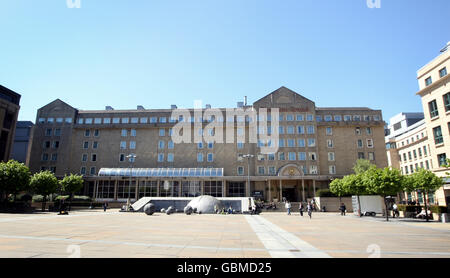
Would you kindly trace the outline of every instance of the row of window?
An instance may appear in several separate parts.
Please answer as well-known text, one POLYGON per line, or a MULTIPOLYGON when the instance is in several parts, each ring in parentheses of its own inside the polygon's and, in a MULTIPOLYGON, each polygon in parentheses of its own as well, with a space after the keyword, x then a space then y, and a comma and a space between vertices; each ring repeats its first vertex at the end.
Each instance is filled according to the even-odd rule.
POLYGON ((431 161, 426 160, 424 165, 424 162, 420 162, 420 168, 419 167, 419 163, 415 163, 415 165, 412 164, 408 166, 402 167, 401 166, 402 174, 407 175, 411 173, 412 174, 420 169, 425 168, 425 169, 430 170, 430 162, 431 164, 431 169, 432 167, 432 161, 430 160, 431 161))
MULTIPOLYGON (((440 69, 439 72, 439 77, 442 78, 446 76, 447 74, 447 70, 445 66, 444 68, 440 69)), ((429 77, 425 79, 425 85, 428 86, 432 84, 433 83, 432 78, 430 75, 429 77)))
MULTIPOLYGON (((99 145, 100 144, 96 141, 92 142, 92 148, 94 149, 98 149, 99 145)), ((83 143, 83 149, 89 149, 90 142, 86 141, 84 142, 83 143)))
POLYGON ((415 138, 413 137, 409 138, 411 139, 406 139, 406 140, 401 142, 402 146, 402 147, 406 145, 409 145, 411 141, 411 144, 415 142, 415 141, 419 141, 420 139, 425 137, 425 133, 423 132, 419 135, 418 133, 415 138))
POLYGON ((423 148, 419 148, 412 151, 413 152, 409 151, 407 154, 406 152, 401 155, 400 154, 399 161, 404 163, 408 161, 410 161, 414 158, 413 157, 415 158, 413 159, 422 158, 422 156, 428 156, 429 150, 429 145, 428 148, 428 152, 427 150, 427 146, 423 146, 423 148), (402 159, 403 157, 403 161, 402 159))
MULTIPOLYGON (((272 166, 267 167, 267 172, 265 166, 258 166, 257 169, 257 174, 260 175, 268 175, 273 176, 277 175, 276 167, 272 166)), ((309 174, 316 175, 318 174, 318 166, 316 165, 311 165, 309 166, 309 170, 308 172, 308 167, 306 165, 302 165, 298 167, 300 167, 305 175, 309 174)), ((237 173, 240 177, 245 175, 245 169, 242 165, 237 168, 237 173)), ((336 166, 334 165, 330 165, 329 168, 329 174, 336 174, 336 166)))
POLYGON ((53 129, 49 128, 45 130, 45 136, 49 137, 50 136, 61 136, 61 129, 59 128, 53 129))
POLYGON ((65 123, 72 124, 73 120, 72 118, 56 118, 50 117, 48 118, 40 118, 38 119, 38 123, 42 124, 47 123, 51 124, 56 123, 65 123))
POLYGON ((51 160, 52 161, 57 161, 58 157, 58 154, 56 153, 51 154, 47 153, 43 153, 42 157, 42 161, 47 161, 51 160))
MULTIPOLYGON (((157 161, 160 162, 165 162, 165 154, 163 153, 158 153, 157 157, 157 161)), ((212 153, 208 153, 206 156, 206 161, 209 162, 214 162, 214 154, 212 153)), ((204 154, 202 153, 198 153, 197 156, 197 162, 204 162, 205 158, 204 154)), ((168 153, 167 156, 167 162, 174 162, 174 154, 172 153, 168 153)))
MULTIPOLYGON (((173 117, 125 117, 103 118, 79 118, 77 122, 79 124, 146 124, 188 122, 194 123, 195 122, 225 122, 225 118, 227 122, 252 122, 253 118, 250 116, 235 116, 219 117, 217 118, 212 115, 205 118, 203 117, 190 117, 187 119, 180 115, 178 119, 173 117)), ((323 121, 330 122, 334 121, 338 122, 343 121, 380 121, 381 117, 378 115, 369 116, 371 115, 333 115, 316 116, 316 121, 323 121)), ((314 114, 303 115, 305 114, 289 114, 285 115, 280 113, 279 117, 279 121, 306 121, 314 122, 314 114)), ((277 119, 272 119, 270 112, 265 119, 262 115, 257 116, 257 121, 274 121, 277 119)), ((40 118, 40 122, 44 123, 46 119, 44 118, 40 118)))

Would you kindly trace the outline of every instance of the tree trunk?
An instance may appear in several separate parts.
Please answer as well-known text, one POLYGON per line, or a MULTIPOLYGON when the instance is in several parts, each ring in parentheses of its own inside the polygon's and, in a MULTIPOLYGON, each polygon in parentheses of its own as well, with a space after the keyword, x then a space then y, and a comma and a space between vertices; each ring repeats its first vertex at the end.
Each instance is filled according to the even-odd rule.
POLYGON ((359 195, 357 195, 358 203, 358 216, 361 217, 362 216, 361 213, 361 206, 360 199, 359 195))
POLYGON ((388 205, 386 199, 386 198, 387 197, 383 196, 385 203, 385 207, 386 221, 389 221, 389 216, 388 205))
POLYGON ((42 208, 42 212, 46 211, 45 210, 46 204, 46 196, 43 196, 42 208))
POLYGON ((69 207, 68 211, 71 211, 71 209, 72 195, 74 194, 70 193, 69 200, 69 207))

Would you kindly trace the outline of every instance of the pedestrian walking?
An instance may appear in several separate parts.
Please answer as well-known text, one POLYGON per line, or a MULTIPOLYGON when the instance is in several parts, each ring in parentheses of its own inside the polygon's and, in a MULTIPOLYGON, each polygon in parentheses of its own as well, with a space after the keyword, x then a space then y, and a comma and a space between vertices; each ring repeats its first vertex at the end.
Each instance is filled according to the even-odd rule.
POLYGON ((299 206, 300 216, 304 217, 303 216, 304 207, 302 202, 301 201, 299 206))
POLYGON ((285 207, 287 210, 287 214, 290 215, 291 215, 290 209, 291 211, 291 205, 289 201, 286 201, 285 207))
POLYGON ((394 219, 397 215, 397 218, 399 218, 399 212, 397 204, 394 203, 393 206, 393 217, 394 219))
POLYGON ((312 216, 312 212, 313 208, 311 204, 308 204, 307 209, 308 215, 310 218, 311 220, 312 216))
POLYGON ((108 204, 106 201, 103 205, 104 212, 106 212, 108 205, 108 204))
POLYGON ((341 213, 341 216, 345 216, 346 211, 346 207, 344 203, 341 203, 340 209, 341 213))

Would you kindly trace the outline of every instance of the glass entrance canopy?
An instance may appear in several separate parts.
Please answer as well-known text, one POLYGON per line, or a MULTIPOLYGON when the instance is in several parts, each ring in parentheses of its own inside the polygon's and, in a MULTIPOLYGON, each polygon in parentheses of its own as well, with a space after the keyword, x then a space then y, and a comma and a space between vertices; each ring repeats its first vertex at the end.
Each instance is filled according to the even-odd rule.
POLYGON ((122 177, 130 177, 130 175, 133 177, 161 177, 165 178, 182 177, 223 177, 223 168, 132 168, 102 168, 99 172, 98 176, 115 177, 113 176, 122 177))

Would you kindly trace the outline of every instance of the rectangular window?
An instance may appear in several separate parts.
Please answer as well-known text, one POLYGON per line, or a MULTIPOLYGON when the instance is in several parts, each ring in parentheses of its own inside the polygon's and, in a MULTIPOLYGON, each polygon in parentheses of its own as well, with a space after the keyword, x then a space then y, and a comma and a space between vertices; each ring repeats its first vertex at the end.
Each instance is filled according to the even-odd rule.
POLYGON ((358 152, 358 159, 365 159, 365 156, 363 152, 358 152))
POLYGON ((284 134, 284 127, 283 126, 279 126, 279 134, 284 134))
POLYGON ((134 117, 132 118, 131 119, 131 123, 136 124, 138 123, 139 119, 140 118, 134 117))
POLYGON ((119 159, 120 162, 124 162, 125 160, 125 154, 120 154, 119 159))
POLYGON ((125 141, 121 141, 120 144, 120 149, 126 149, 127 147, 127 142, 125 141))
POLYGON ((360 127, 356 127, 355 130, 355 134, 357 135, 361 135, 361 128, 360 127))
POLYGON ((308 141, 308 147, 315 147, 316 146, 316 142, 314 138, 309 138, 308 141))
POLYGON ((373 140, 371 139, 367 139, 367 147, 369 148, 373 148, 374 147, 373 144, 373 140))
POLYGON ((301 114, 297 114, 296 116, 296 120, 299 121, 304 121, 304 116, 301 114))
POLYGON ((56 123, 63 123, 64 119, 62 118, 56 118, 56 123))
POLYGON ((450 111, 450 93, 448 93, 444 95, 443 98, 445 110, 446 112, 450 111))
POLYGON ((111 118, 103 118, 103 123, 106 124, 110 124, 111 122, 111 118))
POLYGON ((137 133, 135 129, 131 129, 130 136, 135 137, 136 137, 137 133))
POLYGON ((445 155, 445 153, 443 154, 439 154, 438 157, 439 166, 442 167, 446 165, 447 165, 446 153, 445 155))
POLYGON ((326 135, 332 136, 331 135, 333 134, 333 130, 332 127, 327 127, 326 130, 326 135))
POLYGON ((271 165, 268 169, 269 173, 269 175, 276 175, 276 168, 272 166, 271 165))
POLYGON ((52 129, 46 129, 45 136, 52 136, 52 129))
POLYGON ((279 139, 279 147, 285 147, 285 139, 279 139))
POLYGON ((57 161, 57 154, 52 154, 51 160, 53 161, 57 161))
POLYGON ((91 118, 86 118, 85 120, 85 124, 92 124, 93 123, 93 119, 91 118))
POLYGON ((140 119, 140 123, 143 124, 147 124, 148 122, 148 118, 146 117, 141 117, 140 119))
POLYGON ((311 165, 310 168, 310 174, 318 174, 318 170, 317 165, 311 165))
POLYGON ((38 122, 42 124, 45 123, 46 118, 45 120, 45 118, 40 118, 39 117, 38 122))
POLYGON ((312 114, 308 114, 306 119, 308 120, 306 121, 313 121, 314 120, 314 116, 312 114))
POLYGON ((368 135, 372 135, 372 131, 371 127, 367 127, 366 130, 366 134, 368 135))
POLYGON ((92 154, 91 159, 92 162, 96 162, 97 160, 97 155, 96 154, 92 154))
POLYGON ((442 68, 439 72, 440 78, 441 78, 447 75, 447 71, 445 66, 444 68, 442 68))
POLYGON ((122 129, 121 132, 121 136, 124 137, 128 136, 128 131, 126 129, 122 129))
POLYGON ((164 149, 165 147, 165 142, 163 141, 159 141, 158 144, 158 149, 164 149))
POLYGON ((363 148, 363 143, 362 139, 358 139, 357 142, 357 147, 359 148, 363 148))
POLYGON ((353 117, 353 121, 357 122, 361 121, 361 116, 359 115, 354 115, 353 117))
POLYGON ((439 144, 443 143, 443 138, 441 128, 439 125, 438 127, 434 128, 433 127, 433 131, 435 142, 435 144, 439 144))
POLYGON ((330 165, 332 166, 329 166, 329 174, 336 174, 336 167, 334 165, 330 165))
POLYGON ((285 160, 285 156, 284 152, 280 152, 279 154, 278 152, 278 160, 280 161, 284 161, 285 160))
POLYGON ((430 113, 431 118, 433 118, 439 116, 438 108, 437 105, 436 100, 434 100, 430 102, 429 101, 428 105, 430 113))
POLYGON ((317 160, 316 153, 314 152, 310 152, 309 155, 309 159, 312 161, 316 161, 317 160))
POLYGON ((342 121, 342 116, 340 115, 335 115, 334 117, 334 121, 338 122, 342 121))
POLYGON ((199 143, 198 144, 198 149, 203 149, 203 143, 201 142, 199 143))
POLYGON ((58 128, 54 130, 54 136, 61 136, 61 129, 58 128))
POLYGON ((307 127, 307 133, 310 134, 314 134, 315 133, 315 129, 314 126, 310 125, 308 126, 307 127))
POLYGON ((159 129, 159 136, 165 136, 165 129, 159 129))
POLYGON ((316 121, 318 122, 322 122, 322 116, 318 115, 316 115, 316 121))
POLYGON ((197 161, 199 162, 203 162, 203 154, 202 153, 198 153, 197 157, 197 161))
POLYGON ((426 86, 428 86, 432 84, 432 80, 431 76, 427 78, 426 77, 425 82, 426 86))
POLYGON ((333 152, 329 152, 328 155, 328 161, 335 161, 335 153, 333 152))
POLYGON ((305 134, 305 130, 304 126, 297 126, 297 133, 300 134, 305 134))
POLYGON ((287 134, 295 134, 295 130, 294 126, 288 126, 287 129, 287 134))
POLYGON ((150 123, 157 123, 157 117, 151 117, 150 119, 150 123))
POLYGON ((289 152, 288 155, 288 159, 291 161, 295 161, 296 159, 296 153, 294 152, 289 152))
POLYGON ((95 175, 96 173, 96 167, 91 167, 90 170, 90 175, 95 175))
POLYGON ((119 124, 120 122, 120 118, 113 118, 113 124, 119 124))
POLYGON ((214 158, 213 160, 213 154, 212 153, 208 153, 207 158, 208 162, 213 162, 214 158))
POLYGON ((174 160, 174 154, 173 153, 169 153, 167 157, 167 161, 169 162, 173 162, 174 160))
POLYGON ((84 150, 85 149, 88 149, 89 147, 89 142, 85 141, 83 145, 84 150))
POLYGON ((94 131, 94 137, 98 137, 99 135, 99 130, 97 129, 95 130, 94 131))
POLYGON ((160 123, 166 123, 167 122, 167 118, 165 117, 160 117, 159 120, 160 123))
POLYGON ((130 141, 130 149, 136 149, 136 142, 134 141, 130 141))
POLYGON ((298 147, 305 147, 306 146, 305 141, 305 139, 298 139, 297 141, 298 147))
POLYGON ((101 124, 102 123, 102 119, 100 118, 95 118, 94 120, 94 124, 101 124))
POLYGON ((81 175, 85 175, 86 173, 86 167, 81 167, 80 172, 81 175))
POLYGON ((275 159, 275 154, 268 154, 268 160, 270 161, 274 161, 275 159))
POLYGON ((286 121, 293 121, 294 120, 294 116, 292 114, 288 114, 287 116, 286 114, 286 121))
POLYGON ((85 137, 90 137, 90 130, 85 130, 85 137))
POLYGON ((158 156, 158 162, 164 162, 164 154, 163 153, 159 153, 158 156))
POLYGON ((168 149, 174 149, 174 142, 173 141, 169 141, 167 145, 168 145, 168 149))
POLYGON ((265 173, 265 167, 261 166, 259 166, 258 169, 258 174, 260 175, 264 175, 265 173))
POLYGON ((242 176, 243 174, 244 176, 244 167, 241 167, 241 166, 237 168, 238 175, 242 176))
POLYGON ((93 143, 93 149, 97 149, 98 147, 98 143, 99 142, 95 141, 93 143))
POLYGON ((299 160, 302 161, 306 161, 306 153, 304 152, 299 152, 298 155, 299 160))
POLYGON ((329 148, 333 148, 334 146, 333 140, 332 139, 328 139, 327 142, 327 147, 329 148))
POLYGON ((351 121, 352 119, 351 115, 344 115, 344 121, 351 121))
POLYGON ((368 155, 368 157, 370 161, 374 161, 375 160, 375 156, 374 152, 369 152, 368 155))
POLYGON ((288 147, 292 148, 295 147, 295 139, 288 139, 288 147))
POLYGON ((121 122, 123 123, 121 124, 128 124, 129 122, 129 118, 122 118, 121 122))

